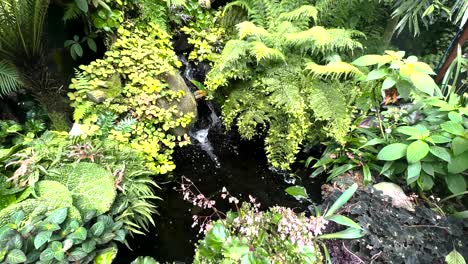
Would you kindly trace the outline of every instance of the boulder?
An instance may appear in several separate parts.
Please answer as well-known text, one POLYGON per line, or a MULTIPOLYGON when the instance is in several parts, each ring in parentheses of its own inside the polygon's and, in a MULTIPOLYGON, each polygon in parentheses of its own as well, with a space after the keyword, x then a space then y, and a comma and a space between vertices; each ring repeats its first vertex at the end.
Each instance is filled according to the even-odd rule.
POLYGON ((382 191, 383 195, 392 198, 392 206, 399 208, 403 208, 413 212, 415 211, 414 206, 410 199, 404 192, 401 188, 401 187, 393 183, 387 182, 379 182, 381 183, 374 184, 373 187, 377 190, 382 191))
POLYGON ((98 104, 104 102, 106 99, 106 94, 104 91, 100 90, 91 90, 93 91, 88 91, 86 94, 87 98, 91 101, 98 104))
MULTIPOLYGON (((191 123, 194 123, 197 118, 197 103, 195 97, 192 93, 182 77, 179 73, 173 74, 167 73, 162 76, 162 79, 166 81, 168 85, 169 89, 175 92, 182 90, 184 91, 184 95, 179 101, 177 106, 180 111, 184 114, 193 113, 194 117, 191 123)), ((175 136, 182 136, 188 132, 189 127, 184 128, 180 127, 173 130, 175 136)), ((164 103, 160 106, 164 107, 164 103)))

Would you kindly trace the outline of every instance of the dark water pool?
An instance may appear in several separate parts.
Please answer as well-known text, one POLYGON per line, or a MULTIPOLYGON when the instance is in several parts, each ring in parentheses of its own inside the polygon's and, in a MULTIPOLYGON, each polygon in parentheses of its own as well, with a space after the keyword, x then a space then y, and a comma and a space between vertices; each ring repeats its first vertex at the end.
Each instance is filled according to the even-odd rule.
MULTIPOLYGON (((221 132, 216 133, 211 131, 204 142, 195 140, 193 145, 177 150, 174 157, 177 167, 174 173, 174 182, 161 184, 162 189, 159 195, 164 199, 159 205, 159 216, 155 216, 156 226, 145 236, 137 236, 129 239, 129 243, 132 247, 133 251, 124 248, 120 249, 116 263, 128 263, 138 256, 152 256, 161 262, 192 263, 192 258, 194 254, 194 243, 199 240, 198 229, 191 229, 193 214, 204 214, 199 209, 182 200, 182 196, 177 190, 180 177, 185 176, 191 179, 206 196, 216 196, 219 190, 224 186, 232 193, 240 197, 246 197, 250 194, 262 203, 263 209, 274 205, 278 205, 301 209, 305 209, 306 205, 300 203, 285 193, 284 189, 290 186, 285 180, 290 180, 291 173, 280 173, 269 170, 261 143, 257 142, 240 140, 238 135, 234 133, 225 134, 221 132), (207 150, 213 152, 208 155, 207 150), (217 158, 217 163, 212 160, 217 158)), ((303 182, 297 175, 295 184, 304 185, 308 190, 311 197, 316 201, 320 201, 320 184, 314 183, 311 178, 303 182)), ((226 211, 230 208, 217 198, 217 208, 226 211)))

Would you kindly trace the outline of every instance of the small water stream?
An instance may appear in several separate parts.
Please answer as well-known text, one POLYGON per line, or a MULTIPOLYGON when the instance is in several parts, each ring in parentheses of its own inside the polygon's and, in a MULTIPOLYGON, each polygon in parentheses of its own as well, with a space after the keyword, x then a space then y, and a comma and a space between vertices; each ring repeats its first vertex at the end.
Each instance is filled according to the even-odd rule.
MULTIPOLYGON (((182 195, 178 190, 180 177, 185 176, 192 180, 207 197, 219 197, 219 191, 225 186, 230 193, 242 198, 252 194, 262 205, 262 209, 277 205, 306 210, 306 204, 302 204, 283 191, 293 183, 305 186, 314 201, 320 201, 320 183, 314 183, 312 179, 303 180, 306 176, 300 177, 292 173, 287 173, 271 170, 268 166, 264 152, 262 140, 245 141, 234 131, 225 131, 215 110, 214 105, 210 102, 200 101, 198 105, 198 120, 189 132, 192 140, 192 145, 177 149, 173 155, 176 166, 173 176, 173 180, 163 183, 157 180, 162 189, 157 194, 163 199, 158 205, 159 216, 155 214, 154 218, 156 225, 146 236, 137 236, 127 239, 133 250, 121 247, 115 263, 129 263, 138 256, 152 256, 162 263, 192 263, 196 242, 201 238, 196 228, 191 228, 193 215, 209 215, 211 212, 205 212, 182 199, 182 195)), ((182 74, 193 91, 197 89, 189 82, 194 78, 199 79, 204 75, 203 69, 199 72, 182 57, 180 58, 184 65, 182 74)), ((217 199, 217 208, 224 211, 231 210, 228 204, 223 204, 223 200, 217 199)))

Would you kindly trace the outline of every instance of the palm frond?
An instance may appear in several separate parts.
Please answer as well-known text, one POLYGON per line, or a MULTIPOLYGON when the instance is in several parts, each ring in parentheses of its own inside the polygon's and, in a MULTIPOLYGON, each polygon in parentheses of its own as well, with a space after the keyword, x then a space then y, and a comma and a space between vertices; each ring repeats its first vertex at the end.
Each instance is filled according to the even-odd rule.
POLYGON ((23 82, 20 79, 20 75, 15 66, 3 60, 0 60, 0 97, 11 93, 19 89, 23 86, 24 86, 23 82))

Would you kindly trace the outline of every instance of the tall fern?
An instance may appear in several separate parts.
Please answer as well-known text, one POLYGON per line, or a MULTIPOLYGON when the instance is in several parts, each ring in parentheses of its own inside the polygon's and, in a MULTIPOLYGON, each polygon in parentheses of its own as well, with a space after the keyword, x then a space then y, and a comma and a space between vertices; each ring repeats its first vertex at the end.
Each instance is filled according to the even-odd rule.
POLYGON ((17 90, 21 87, 24 85, 20 79, 20 75, 17 70, 15 66, 3 60, 0 60, 0 97, 11 93, 17 90))
POLYGON ((0 57, 11 61, 30 60, 36 58, 41 54, 43 46, 43 28, 50 0, 2 0, 0 3, 0 57))
POLYGON ((223 117, 227 128, 236 125, 242 137, 249 139, 259 134, 265 136, 265 147, 268 159, 272 166, 286 170, 293 161, 302 143, 313 134, 332 137, 338 142, 343 143, 351 121, 350 111, 341 86, 330 80, 352 78, 363 74, 357 68, 344 62, 333 62, 327 65, 321 65, 329 57, 339 52, 350 53, 363 47, 357 39, 364 36, 360 31, 335 28, 330 29, 318 25, 320 10, 304 1, 280 0, 269 1, 263 0, 239 0, 226 5, 225 13, 244 12, 249 19, 236 25, 238 37, 227 42, 220 58, 207 76, 206 87, 211 94, 222 87, 229 94, 223 108, 223 117), (312 127, 320 129, 311 131, 312 127), (340 66, 332 69, 333 65, 340 66))

